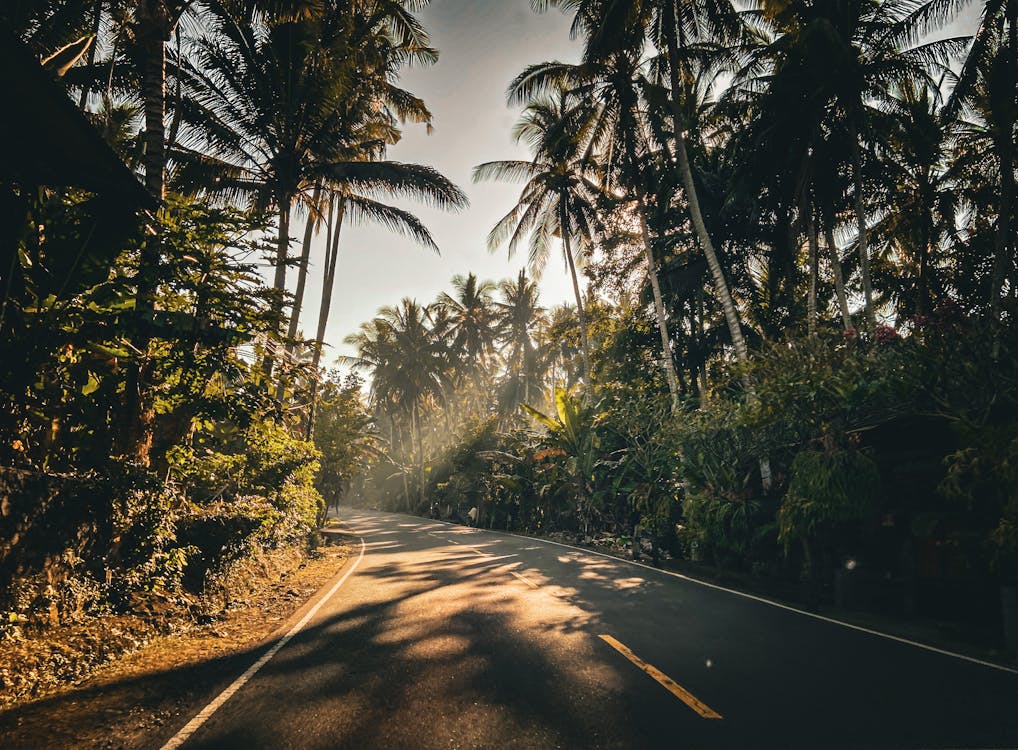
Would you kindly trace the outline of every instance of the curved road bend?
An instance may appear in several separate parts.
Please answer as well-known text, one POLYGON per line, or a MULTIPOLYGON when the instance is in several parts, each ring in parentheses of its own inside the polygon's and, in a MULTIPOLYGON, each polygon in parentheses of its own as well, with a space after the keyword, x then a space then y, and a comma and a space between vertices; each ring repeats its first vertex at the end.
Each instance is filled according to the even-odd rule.
MULTIPOLYGON (((237 748, 640 748, 1018 748, 1018 675, 876 636, 624 562, 549 543, 397 515, 357 511, 344 519, 366 542, 366 554, 347 582, 308 623, 181 746, 190 750, 237 748)), ((154 748, 161 747, 180 727, 173 727, 154 748)))

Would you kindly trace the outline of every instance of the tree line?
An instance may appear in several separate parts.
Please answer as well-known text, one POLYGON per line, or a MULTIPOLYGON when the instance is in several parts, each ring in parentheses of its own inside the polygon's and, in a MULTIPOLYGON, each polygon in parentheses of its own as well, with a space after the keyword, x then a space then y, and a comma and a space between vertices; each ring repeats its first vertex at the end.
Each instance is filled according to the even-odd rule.
MULTIPOLYGON (((434 238, 407 206, 408 200, 454 210, 466 205, 463 192, 430 167, 393 161, 386 156, 406 125, 430 127, 431 114, 422 99, 399 85, 401 70, 433 64, 438 55, 417 15, 426 3, 383 0, 329 0, 311 3, 234 0, 28 0, 3 6, 0 17, 77 108, 77 116, 101 133, 107 149, 140 176, 152 204, 126 207, 101 186, 55 167, 45 174, 2 174, 3 234, 0 335, 0 464, 5 497, 0 565, 0 609, 24 613, 97 611, 126 605, 137 591, 203 593, 238 559, 278 547, 304 544, 324 520, 320 454, 311 441, 318 402, 332 405, 337 397, 321 366, 343 227, 362 221, 376 222, 433 250, 434 238), (305 293, 311 245, 317 234, 326 240, 322 298, 313 306, 305 293)), ((54 139, 66 133, 54 122, 54 139)))
MULTIPOLYGON (((1015 488, 1009 468, 1016 432, 1014 379, 1015 243, 1014 198, 1018 41, 1014 3, 875 0, 728 2, 564 0, 532 3, 539 13, 555 7, 569 14, 584 49, 579 63, 541 62, 529 66, 508 85, 507 101, 523 109, 514 133, 532 158, 479 164, 474 178, 521 181, 520 199, 488 235, 489 249, 524 250, 531 278, 537 278, 551 254, 560 252, 575 292, 569 343, 579 351, 560 363, 569 373, 539 373, 528 394, 506 400, 498 388, 474 388, 451 352, 459 351, 447 306, 423 308, 410 301, 381 315, 353 339, 373 377, 370 404, 393 452, 375 464, 369 483, 393 505, 423 512, 477 506, 495 526, 632 537, 649 527, 674 554, 785 582, 802 580, 827 593, 846 558, 870 584, 868 600, 891 599, 914 611, 918 595, 929 612, 964 580, 973 599, 948 609, 954 617, 994 608, 995 586, 1015 583, 1015 488), (417 376, 400 368, 398 337, 413 328, 440 350, 409 349, 417 376), (473 391, 489 394, 448 441, 440 425, 467 415, 459 399, 473 391)), ((488 383, 516 384, 516 369, 505 352, 488 374, 488 383)), ((472 368, 485 362, 476 349, 463 360, 472 368)))

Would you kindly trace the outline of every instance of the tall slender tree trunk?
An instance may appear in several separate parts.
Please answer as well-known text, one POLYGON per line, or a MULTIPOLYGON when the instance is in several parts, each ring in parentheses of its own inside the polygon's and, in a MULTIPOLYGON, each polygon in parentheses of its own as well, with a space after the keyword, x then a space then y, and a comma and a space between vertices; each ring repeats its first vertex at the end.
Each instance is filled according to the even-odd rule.
POLYGON ((418 508, 422 508, 426 507, 426 481, 425 476, 426 472, 424 446, 423 432, 423 428, 419 406, 417 412, 418 474, 419 485, 418 492, 418 508))
POLYGON ((857 227, 859 256, 860 260, 860 274, 863 287, 865 307, 864 311, 867 324, 872 331, 876 326, 876 320, 873 297, 870 269, 870 257, 868 245, 868 232, 863 194, 862 155, 857 128, 853 123, 850 127, 851 152, 854 189, 854 208, 857 227))
POLYGON ((661 361, 670 395, 671 409, 673 413, 677 412, 679 407, 679 390, 663 301, 660 287, 655 256, 653 250, 652 240, 646 218, 646 203, 641 195, 639 210, 640 224, 645 256, 648 264, 648 277, 650 282, 661 343, 662 360, 661 361))
MULTIPOLYGON (((694 316, 695 320, 695 333, 698 346, 700 346, 703 340, 705 331, 705 293, 702 284, 697 284, 696 303, 696 307, 694 316)), ((705 361, 701 361, 697 367, 697 371, 700 379, 700 398, 701 408, 706 407, 709 402, 709 392, 706 365, 705 361)))
POLYGON ((564 252, 569 270, 577 306, 581 339, 581 350, 584 373, 585 387, 589 392, 592 387, 591 378, 591 365, 586 314, 579 286, 571 245, 570 234, 570 228, 567 210, 564 197, 560 202, 560 225, 564 252))
MULTIPOLYGON (((87 53, 87 60, 86 64, 90 68, 94 65, 96 54, 97 43, 101 25, 102 13, 104 0, 94 0, 93 13, 90 30, 93 38, 87 53)), ((90 78, 82 88, 78 104, 79 110, 84 112, 87 106, 89 96, 92 89, 90 78)))
MULTIPOLYGON (((309 209, 303 238, 301 254, 298 266, 298 279, 290 315, 285 350, 288 360, 294 351, 294 340, 297 334, 302 306, 306 285, 309 257, 315 228, 317 207, 321 198, 322 184, 317 182, 313 191, 312 204, 309 209)), ((284 393, 284 386, 282 380, 277 386, 276 396, 278 400, 282 400, 284 393)))
POLYGON ((340 195, 336 201, 336 209, 334 227, 332 233, 332 245, 328 252, 324 270, 323 286, 313 356, 313 368, 317 370, 320 362, 324 340, 331 308, 336 272, 338 264, 339 241, 345 213, 345 199, 340 195))
POLYGON ((920 192, 925 204, 924 209, 921 234, 918 244, 918 259, 916 301, 914 314, 918 316, 924 316, 930 311, 930 300, 929 259, 933 251, 932 244, 932 239, 936 233, 934 220, 930 212, 933 204, 934 190, 930 184, 930 177, 928 171, 924 169, 922 173, 922 180, 920 192))
POLYGON ((708 264, 714 289, 722 308, 738 360, 744 363, 748 361, 748 348, 744 339, 738 314, 728 285, 703 218, 689 159, 680 98, 682 86, 679 74, 679 56, 678 33, 674 3, 670 0, 666 5, 665 35, 669 61, 669 79, 672 92, 671 98, 673 125, 676 140, 675 153, 692 225, 708 264))
POLYGON ((317 409, 318 385, 318 373, 331 306, 338 260, 339 242, 345 209, 345 201, 341 195, 336 200, 336 194, 332 194, 329 201, 328 214, 328 225, 325 262, 323 266, 323 286, 315 341, 312 352, 312 387, 307 432, 309 438, 313 433, 317 409), (333 213, 335 207, 335 218, 333 222, 333 213))
POLYGON ((835 239, 832 224, 829 220, 825 228, 826 240, 834 281, 836 293, 843 322, 843 326, 845 330, 853 329, 853 324, 848 303, 839 251, 835 239))
MULTIPOLYGON (((273 284, 273 289, 278 295, 273 304, 274 322, 276 336, 281 332, 284 306, 283 296, 285 292, 286 276, 286 263, 289 252, 289 246, 290 200, 285 198, 280 200, 278 222, 278 233, 273 284)), ((277 343, 267 339, 266 344, 266 352, 263 360, 262 371, 267 383, 272 374, 275 358, 271 348, 277 343)))
MULTIPOLYGON (((740 363, 747 364, 749 360, 748 347, 742 333, 740 320, 728 285, 702 215, 689 160, 679 111, 676 106, 675 113, 677 133, 676 138, 676 154, 689 212, 694 229, 703 250, 710 271, 714 289, 722 308, 737 357, 740 363)), ((765 491, 769 490, 772 484, 772 474, 769 457, 764 456, 759 459, 759 466, 762 486, 765 491)), ((750 400, 755 401, 756 391, 747 371, 743 373, 743 385, 750 400)), ((677 82, 677 74, 673 72, 673 87, 677 82)))
MULTIPOLYGON (((679 87, 678 73, 674 64, 670 64, 671 84, 673 88, 673 113, 676 136, 676 155, 691 222, 708 264, 715 293, 722 308, 738 362, 745 364, 749 362, 748 347, 743 336, 739 317, 728 285, 703 218, 689 160, 679 103, 674 100, 678 95, 679 87)), ((772 486, 772 473, 768 456, 759 458, 761 484, 766 491, 772 486)), ((756 400, 756 389, 746 372, 742 378, 744 387, 750 400, 756 400)), ((677 45, 672 42, 672 34, 668 33, 670 54, 673 61, 678 59, 677 45)))
MULTIPOLYGON (((138 7, 136 33, 142 47, 142 92, 145 128, 143 136, 145 185, 150 194, 160 202, 164 200, 165 140, 165 44, 169 37, 172 26, 168 11, 162 0, 141 0, 138 7)), ((161 239, 157 226, 147 237, 140 250, 135 306, 139 324, 136 348, 142 352, 142 360, 133 362, 128 370, 125 384, 126 450, 142 465, 148 465, 153 433, 154 413, 150 405, 144 403, 147 352, 151 338, 151 318, 154 311, 156 291, 158 287, 161 239)))
POLYGON ((323 187, 320 181, 315 185, 309 210, 302 243, 302 250, 298 267, 298 279, 289 324, 287 336, 290 340, 287 344, 287 350, 292 351, 294 345, 292 340, 296 337, 299 325, 306 285, 309 258, 312 242, 320 212, 321 195, 323 187))
POLYGON ((138 15, 137 34, 141 40, 144 57, 142 91, 145 127, 143 138, 144 152, 145 185, 151 194, 161 201, 164 197, 164 181, 165 159, 164 147, 165 133, 165 88, 166 66, 165 43, 169 40, 172 26, 169 13, 162 0, 141 0, 138 15))
POLYGON ((808 240, 809 254, 808 260, 809 268, 809 284, 807 298, 807 326, 809 336, 813 337, 817 336, 818 322, 817 295, 818 269, 818 240, 815 223, 812 211, 812 206, 807 196, 802 202, 801 208, 808 240))
MULTIPOLYGON (((679 389, 663 302, 651 236, 647 220, 647 192, 641 179, 640 168, 638 161, 635 135, 638 124, 633 117, 625 131, 624 146, 631 186, 635 190, 645 257, 648 264, 648 276, 651 286, 662 349, 661 365, 665 373, 667 386, 669 390, 671 412, 675 413, 679 406, 679 389)), ((623 106, 629 109, 628 105, 635 107, 636 102, 625 102, 623 106)))

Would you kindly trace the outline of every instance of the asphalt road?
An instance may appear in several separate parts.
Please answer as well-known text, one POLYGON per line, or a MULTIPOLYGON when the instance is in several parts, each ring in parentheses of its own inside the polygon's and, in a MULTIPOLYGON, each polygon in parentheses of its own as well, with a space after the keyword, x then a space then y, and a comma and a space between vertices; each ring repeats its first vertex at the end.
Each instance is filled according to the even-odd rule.
MULTIPOLYGON (((397 515, 356 512, 343 515, 345 524, 366 542, 363 559, 351 558, 344 584, 272 658, 230 697, 181 745, 191 750, 237 748, 692 748, 1018 748, 1018 675, 851 629, 692 581, 568 547, 397 515)), ((170 727, 153 748, 167 742, 180 726, 170 727)))

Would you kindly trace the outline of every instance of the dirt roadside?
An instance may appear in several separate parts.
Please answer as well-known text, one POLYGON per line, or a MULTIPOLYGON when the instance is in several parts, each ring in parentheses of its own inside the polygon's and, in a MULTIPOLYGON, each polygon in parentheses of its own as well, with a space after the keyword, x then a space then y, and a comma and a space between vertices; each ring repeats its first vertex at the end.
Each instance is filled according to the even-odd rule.
MULTIPOLYGON (((157 636, 131 654, 115 660, 77 684, 59 688, 0 713, 0 747, 55 750, 90 748, 121 750, 150 747, 153 735, 165 733, 165 724, 182 724, 201 707, 202 701, 222 689, 251 664, 260 649, 287 631, 316 599, 315 594, 341 571, 353 548, 349 537, 338 533, 326 533, 326 543, 313 558, 258 581, 211 623, 192 626, 176 633, 157 636)), ((130 634, 130 623, 113 623, 113 631, 130 634)))

